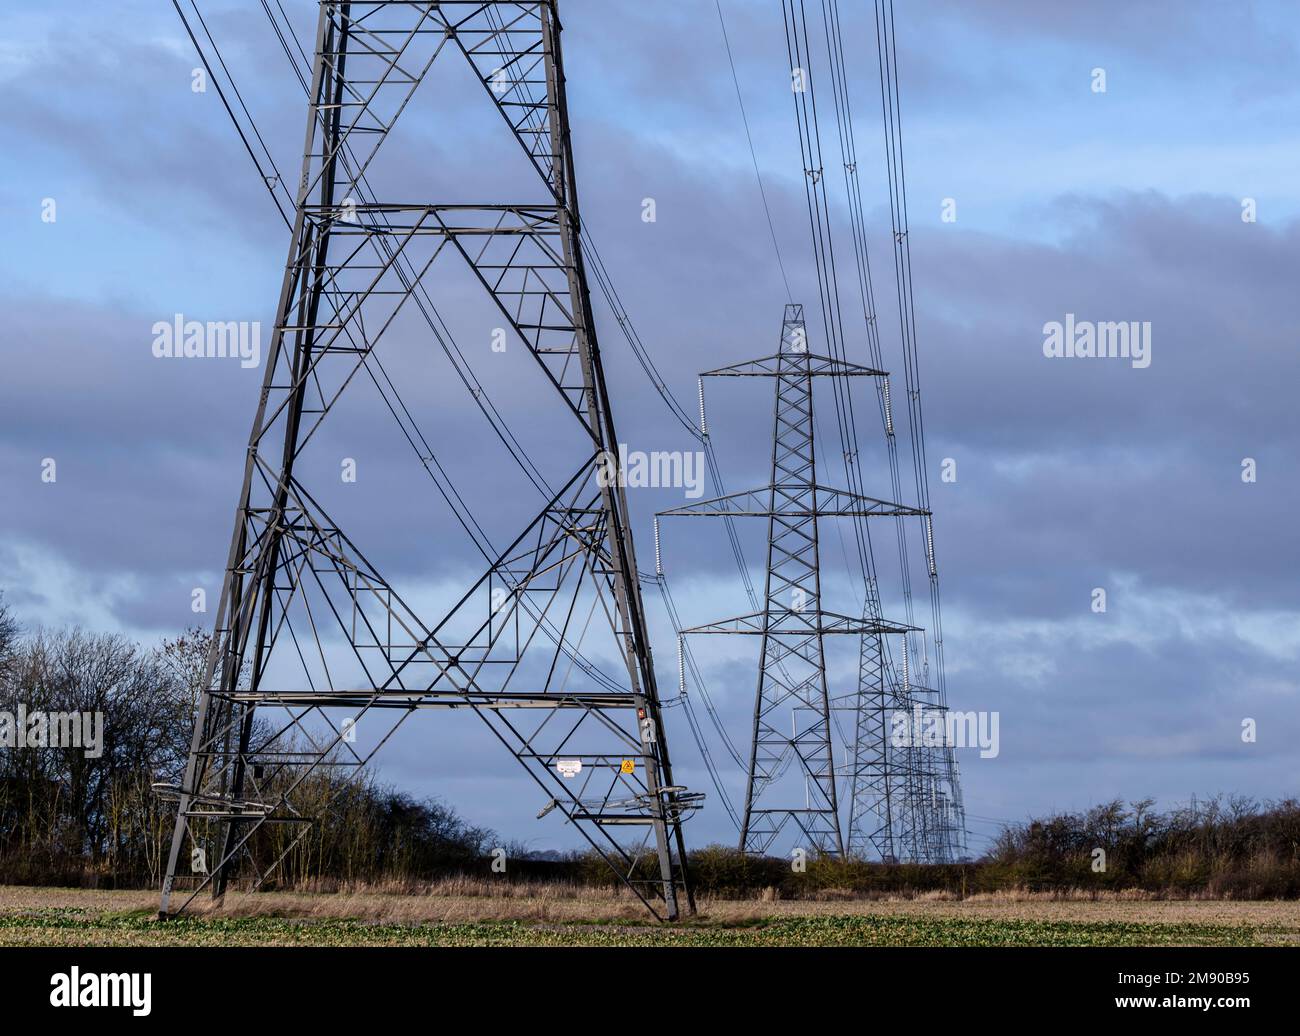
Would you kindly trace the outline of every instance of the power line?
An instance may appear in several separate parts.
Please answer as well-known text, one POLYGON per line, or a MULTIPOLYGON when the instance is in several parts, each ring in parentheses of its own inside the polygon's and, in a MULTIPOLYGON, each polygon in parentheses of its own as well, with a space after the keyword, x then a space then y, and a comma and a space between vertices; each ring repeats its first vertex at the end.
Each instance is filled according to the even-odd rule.
POLYGON ((726 52, 755 175, 778 265, 786 292, 786 302, 793 302, 793 296, 787 276, 763 179, 759 166, 754 142, 739 80, 725 19, 720 0, 715 0, 722 36, 726 52))

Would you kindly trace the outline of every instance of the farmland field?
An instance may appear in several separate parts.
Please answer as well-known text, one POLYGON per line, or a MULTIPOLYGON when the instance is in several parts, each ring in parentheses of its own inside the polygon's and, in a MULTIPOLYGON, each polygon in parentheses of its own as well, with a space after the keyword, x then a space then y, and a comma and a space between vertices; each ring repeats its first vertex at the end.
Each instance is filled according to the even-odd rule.
POLYGON ((426 894, 351 893, 230 895, 220 910, 198 900, 195 915, 160 923, 155 919, 156 899, 152 892, 0 887, 0 946, 652 946, 1194 946, 1300 945, 1300 903, 1289 901, 1171 901, 1060 899, 1022 895, 975 896, 962 901, 941 899, 805 901, 704 900, 696 917, 672 926, 654 923, 627 898, 594 891, 512 888, 504 894, 470 894, 453 883, 426 894))

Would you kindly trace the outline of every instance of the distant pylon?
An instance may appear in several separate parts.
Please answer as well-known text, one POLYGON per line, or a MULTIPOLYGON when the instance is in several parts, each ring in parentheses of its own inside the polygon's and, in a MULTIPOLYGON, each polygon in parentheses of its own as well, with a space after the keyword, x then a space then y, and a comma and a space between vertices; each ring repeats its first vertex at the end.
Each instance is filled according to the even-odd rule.
MULTIPOLYGON (((652 911, 671 920, 690 902, 681 820, 699 799, 673 783, 623 488, 599 476, 618 445, 594 327, 584 264, 555 0, 426 3, 324 0, 319 7, 306 135, 289 252, 246 462, 213 643, 186 768, 178 786, 163 790, 179 804, 161 895, 163 915, 209 888, 218 897, 237 875, 258 888, 307 833, 323 808, 342 790, 406 719, 422 709, 472 709, 539 788, 540 817, 556 809, 652 911), (425 281, 449 262, 469 272, 555 389, 546 442, 578 441, 569 453, 551 446, 550 465, 563 471, 558 490, 506 548, 484 548, 486 571, 447 616, 419 616, 326 512, 301 456, 407 302, 425 313, 425 281), (434 62, 460 64, 485 122, 459 142, 467 149, 492 131, 521 147, 526 197, 477 203, 375 197, 370 185, 419 180, 404 157, 382 147, 402 114, 421 101, 445 104, 448 118, 467 119, 470 105, 449 106, 442 91, 414 97, 434 62), (597 664, 612 658, 612 676, 597 664)), ((395 502, 380 499, 372 507, 383 515, 395 502)))
MULTIPOLYGON (((848 851, 859 858, 877 857, 887 862, 949 863, 961 857, 963 850, 960 782, 951 745, 918 743, 915 736, 929 722, 946 731, 946 710, 932 689, 913 685, 905 673, 901 678, 885 659, 883 637, 864 635, 861 642, 858 699, 851 763, 849 767, 850 803, 848 851)), ((908 656, 908 638, 904 638, 900 659, 908 656)))
POLYGON ((763 611, 683 630, 682 635, 741 634, 760 637, 758 675, 740 849, 753 853, 767 853, 787 826, 792 825, 797 847, 824 854, 844 854, 832 728, 832 708, 858 709, 856 687, 842 706, 832 699, 826 673, 824 638, 829 635, 858 635, 865 643, 916 629, 872 615, 856 618, 823 608, 818 521, 828 517, 889 517, 925 515, 926 511, 820 485, 816 471, 813 379, 819 377, 878 377, 885 372, 810 353, 802 305, 786 305, 779 351, 774 356, 706 372, 703 377, 771 377, 776 381, 771 476, 768 486, 667 510, 661 516, 754 516, 768 519, 767 569, 763 611))
MULTIPOLYGON (((854 738, 848 763, 849 804, 848 850, 851 855, 864 858, 873 854, 888 863, 898 858, 898 843, 908 825, 911 802, 910 789, 898 787, 891 771, 891 762, 898 766, 899 760, 891 757, 888 739, 890 710, 897 707, 897 700, 886 693, 886 671, 884 638, 878 634, 862 634, 859 646, 858 683, 853 704, 854 738)), ((864 611, 864 622, 880 611, 878 600, 874 609, 869 601, 864 611)))

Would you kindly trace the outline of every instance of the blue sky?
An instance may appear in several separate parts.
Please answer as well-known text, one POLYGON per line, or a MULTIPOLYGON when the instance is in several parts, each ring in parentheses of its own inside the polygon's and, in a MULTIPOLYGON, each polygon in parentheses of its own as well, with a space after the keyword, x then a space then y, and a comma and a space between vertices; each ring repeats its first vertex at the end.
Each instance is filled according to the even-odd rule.
MULTIPOLYGON (((1289 3, 1101 2, 1086 5, 910 0, 897 10, 919 340, 953 707, 1001 712, 1002 753, 995 761, 962 756, 968 809, 975 818, 1014 818, 1119 797, 1174 803, 1220 791, 1271 797, 1295 794, 1300 631, 1296 386, 1300 21, 1289 3), (1152 367, 1043 358, 1041 325, 1065 316, 1153 323, 1152 367), (1107 587, 1108 613, 1092 614, 1089 593, 1107 587), (957 483, 937 480, 942 458, 958 461, 957 483), (1242 718, 1258 721, 1259 741, 1240 742, 1242 718), (1258 460, 1258 482, 1241 482, 1242 458, 1258 460), (1258 222, 1241 222, 1242 199, 1256 199, 1258 222), (957 222, 940 221, 943 198, 956 199, 957 222), (1091 91, 1092 69, 1106 69, 1106 93, 1091 91)), ((155 360, 149 328, 172 315, 271 322, 288 237, 214 94, 190 92, 194 56, 170 5, 133 1, 102 8, 54 1, 9 13, 0 56, 0 259, 8 325, 0 335, 8 362, 0 391, 0 585, 23 621, 124 631, 149 643, 190 623, 189 588, 218 585, 260 371, 155 360), (58 485, 40 483, 40 461, 59 459, 58 485), (41 222, 43 198, 57 200, 57 223, 41 222)), ((640 333, 676 393, 690 401, 696 371, 773 351, 784 296, 713 4, 673 0, 654 5, 568 0, 562 6, 575 149, 585 216, 640 333), (644 197, 657 199, 658 223, 640 222, 644 197)), ((723 0, 737 68, 793 294, 811 303, 814 290, 779 8, 774 0, 723 0)), ((443 794, 471 818, 538 845, 567 844, 564 831, 537 824, 513 771, 482 765, 434 728, 385 756, 384 775, 417 791, 443 794)), ((256 2, 200 4, 278 161, 297 167, 303 100, 256 2)), ((874 32, 850 11, 846 38, 878 295, 892 297, 874 32)), ((688 622, 742 610, 738 578, 706 531, 671 530, 669 571, 688 622)), ((764 480, 767 401, 730 386, 711 395, 711 428, 733 489, 764 480)), ((598 314, 621 433, 644 448, 686 449, 602 310, 598 314)), ((463 164, 487 125, 462 112, 421 126, 404 146, 464 192, 475 184, 463 164)), ((709 659, 714 694, 734 734, 744 735, 753 668, 738 650, 709 659)), ((470 556, 412 549, 398 560, 434 598, 471 572, 470 556)), ((699 788, 708 782, 680 718, 671 727, 680 780, 699 788)), ((715 808, 692 821, 691 841, 731 840, 727 819, 715 808)), ((675 501, 649 491, 633 500, 644 541, 650 513, 675 501)), ((423 517, 395 515, 394 542, 420 544, 423 517)), ((467 426, 439 410, 433 418, 453 443, 467 426)), ((305 33, 314 4, 287 4, 305 33)), ((657 650, 673 685, 671 632, 657 650)), ((448 293, 447 319, 474 326, 448 293)), ((993 827, 974 821, 972 846, 993 827)), ((897 335, 884 348, 898 370, 897 335)))

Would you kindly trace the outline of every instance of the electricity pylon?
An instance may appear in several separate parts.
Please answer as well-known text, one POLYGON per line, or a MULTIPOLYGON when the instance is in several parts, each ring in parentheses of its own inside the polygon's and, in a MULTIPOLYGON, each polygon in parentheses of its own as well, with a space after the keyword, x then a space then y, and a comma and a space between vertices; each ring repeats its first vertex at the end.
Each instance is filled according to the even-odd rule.
MULTIPOLYGON (((864 858, 873 852, 886 862, 893 862, 898 856, 897 842, 903 840, 903 829, 910 826, 912 787, 899 788, 890 763, 898 764, 897 753, 892 760, 888 741, 890 712, 899 702, 887 693, 885 646, 883 636, 865 633, 860 639, 853 746, 848 764, 849 806, 848 851, 852 855, 864 858)), ((868 600, 864 609, 864 620, 879 613, 879 600, 868 600)), ((876 589, 874 579, 869 582, 870 591, 876 589)))
MULTIPOLYGON (((949 744, 917 743, 918 716, 933 720, 944 730, 947 709, 933 689, 911 684, 908 672, 909 638, 904 637, 900 656, 902 675, 890 664, 882 636, 864 635, 860 643, 859 676, 853 745, 848 772, 850 795, 848 853, 863 859, 875 855, 885 862, 950 863, 962 854, 960 784, 952 748, 949 744), (897 737, 896 720, 906 720, 906 737, 897 737)), ((878 610, 869 598, 866 615, 878 610)))
POLYGON ((760 637, 759 665, 740 849, 765 854, 792 821, 801 847, 824 854, 844 854, 832 733, 832 709, 847 708, 860 715, 857 688, 846 696, 830 695, 823 642, 827 635, 857 635, 866 643, 880 643, 888 635, 905 635, 917 628, 882 619, 876 610, 859 619, 823 608, 818 523, 828 517, 864 518, 922 516, 926 511, 820 485, 816 471, 813 379, 820 377, 881 377, 885 372, 810 353, 802 306, 786 305, 779 351, 773 356, 704 373, 703 377, 774 377, 775 395, 771 479, 767 486, 667 510, 661 516, 754 516, 768 519, 767 568, 763 611, 683 630, 681 635, 742 634, 760 637))
POLYGON ((188 759, 180 785, 166 790, 179 804, 161 897, 163 916, 209 888, 218 897, 237 875, 259 887, 401 724, 422 709, 471 709, 541 788, 539 817, 557 809, 657 916, 673 919, 690 899, 680 821, 700 798, 673 784, 623 488, 599 475, 618 446, 594 326, 581 245, 556 1, 423 3, 325 0, 319 5, 305 142, 288 258, 249 447, 214 637, 188 759), (327 513, 300 461, 356 374, 370 369, 377 345, 402 308, 431 306, 425 282, 458 256, 555 389, 550 429, 579 441, 571 456, 549 456, 565 477, 543 508, 506 549, 485 550, 486 570, 448 615, 426 622, 327 513), (444 94, 415 98, 432 66, 464 60, 478 85, 469 84, 502 140, 518 142, 531 184, 527 198, 471 204, 376 196, 370 185, 415 172, 384 147, 400 117, 421 101, 436 103, 444 94), (599 667, 612 657, 617 676, 599 667))
MULTIPOLYGON (((960 786, 952 745, 917 743, 918 716, 933 720, 946 731, 946 707, 935 690, 913 683, 910 674, 915 641, 903 635, 897 666, 892 663, 885 639, 878 634, 864 634, 860 641, 857 691, 834 700, 837 706, 854 711, 854 734, 846 776, 849 789, 848 853, 859 858, 877 857, 886 862, 950 863, 960 857, 963 849, 960 786)), ((863 621, 880 620, 882 609, 873 565, 867 573, 863 621)))

